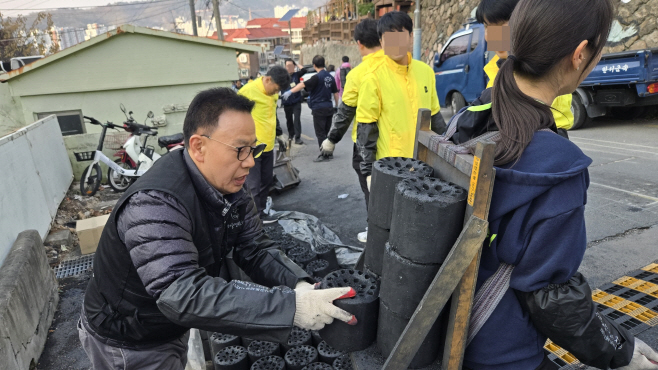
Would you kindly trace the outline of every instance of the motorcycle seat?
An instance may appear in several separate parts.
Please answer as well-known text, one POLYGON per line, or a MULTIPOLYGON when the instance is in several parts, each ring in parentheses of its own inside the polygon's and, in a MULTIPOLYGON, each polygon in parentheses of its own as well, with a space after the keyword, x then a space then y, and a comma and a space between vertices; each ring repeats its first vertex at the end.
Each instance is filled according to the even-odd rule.
POLYGON ((158 138, 158 143, 161 148, 164 148, 170 145, 181 143, 184 141, 184 137, 182 133, 178 133, 176 134, 167 136, 163 136, 158 138))

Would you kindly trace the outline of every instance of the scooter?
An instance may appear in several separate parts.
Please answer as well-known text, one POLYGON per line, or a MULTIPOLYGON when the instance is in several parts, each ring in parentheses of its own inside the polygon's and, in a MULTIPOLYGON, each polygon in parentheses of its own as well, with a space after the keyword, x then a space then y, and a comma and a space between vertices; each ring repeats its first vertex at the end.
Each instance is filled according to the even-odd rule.
MULTIPOLYGON (((123 148, 113 155, 120 158, 114 162, 127 171, 136 170, 145 172, 152 167, 155 161, 159 159, 160 155, 154 151, 153 146, 146 146, 148 137, 157 135, 157 128, 138 124, 133 117, 132 110, 127 113, 125 108, 122 103, 120 107, 127 119, 123 124, 123 129, 131 134, 130 138, 123 144, 123 148), (139 138, 145 134, 143 142, 139 138)), ((123 192, 141 175, 131 176, 129 172, 119 172, 111 165, 108 170, 108 183, 116 192, 123 192)), ((153 118, 153 113, 149 111, 146 119, 153 118)))
MULTIPOLYGON (((104 162, 108 167, 108 183, 116 191, 121 192, 126 190, 135 180, 146 172, 161 155, 154 152, 154 147, 145 145, 149 136, 157 136, 157 128, 139 124, 132 118, 132 110, 126 115, 127 120, 121 127, 108 121, 104 124, 92 117, 84 116, 91 124, 100 125, 102 130, 97 149, 91 152, 79 152, 73 153, 78 161, 93 161, 84 171, 81 178, 80 186, 81 194, 91 196, 95 194, 99 188, 102 180, 101 168, 98 162, 104 162), (121 128, 131 133, 131 137, 124 143, 123 148, 115 154, 119 159, 113 161, 102 152, 107 128, 114 129, 121 128), (142 135, 146 135, 142 143, 139 138, 142 135)), ((183 134, 160 137, 158 141, 159 145, 169 151, 183 147, 183 134)), ((154 114, 150 111, 146 118, 152 118, 154 114)), ((121 110, 126 114, 125 107, 121 104, 121 110)))

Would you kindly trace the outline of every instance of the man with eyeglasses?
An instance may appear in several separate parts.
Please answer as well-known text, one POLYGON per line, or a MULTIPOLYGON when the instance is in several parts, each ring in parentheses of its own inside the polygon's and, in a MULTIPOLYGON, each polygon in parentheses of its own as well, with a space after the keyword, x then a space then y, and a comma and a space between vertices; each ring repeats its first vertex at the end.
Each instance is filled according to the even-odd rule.
POLYGON ((266 217, 263 211, 266 207, 267 198, 273 179, 274 156, 273 151, 275 142, 277 125, 277 115, 276 110, 279 90, 290 85, 290 76, 285 68, 278 66, 274 66, 264 76, 257 79, 252 83, 246 85, 237 93, 256 103, 251 113, 256 125, 256 135, 259 141, 267 145, 262 154, 257 160, 247 179, 247 187, 254 199, 256 206, 261 217, 266 217))
POLYGON ((192 328, 274 342, 287 342, 293 325, 310 330, 318 330, 336 318, 354 326, 356 317, 332 305, 333 300, 355 296, 352 288, 316 290, 306 280, 310 278, 301 268, 288 259, 264 233, 254 201, 243 188, 248 175, 266 145, 258 142, 252 113, 255 103, 226 88, 216 88, 200 92, 190 104, 184 123, 185 149, 168 153, 132 185, 117 203, 103 231, 94 260, 93 274, 86 291, 81 318, 78 324, 79 337, 94 369, 150 370, 161 369, 184 370, 187 360, 188 329, 192 328), (229 252, 235 262, 254 282, 232 280, 225 263, 229 252))

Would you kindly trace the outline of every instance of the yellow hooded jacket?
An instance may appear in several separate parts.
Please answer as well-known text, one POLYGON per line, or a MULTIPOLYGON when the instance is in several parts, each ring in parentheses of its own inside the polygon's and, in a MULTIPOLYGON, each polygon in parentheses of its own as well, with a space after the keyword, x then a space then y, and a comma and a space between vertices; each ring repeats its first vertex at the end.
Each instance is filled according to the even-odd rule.
MULTIPOLYGON (((574 118, 571 108, 572 100, 572 94, 566 94, 557 97, 552 104, 552 111, 557 128, 561 128, 567 130, 573 126, 574 118)), ((499 70, 497 63, 499 58, 496 54, 484 68, 484 70, 489 79, 486 88, 492 87, 496 76, 499 70)))
POLYGON ((435 76, 431 67, 424 63, 412 59, 411 53, 408 53, 409 64, 405 66, 398 64, 390 58, 385 55, 384 60, 363 77, 357 103, 356 121, 360 124, 377 123, 379 132, 377 143, 376 159, 395 156, 412 158, 415 140, 418 109, 423 108, 430 109, 432 115, 439 113, 440 108, 435 86, 435 76))
MULTIPOLYGON (((362 62, 350 71, 346 80, 342 97, 342 102, 346 105, 352 107, 356 107, 358 103, 359 90, 364 76, 383 61, 385 56, 383 49, 381 49, 376 52, 367 55, 362 58, 362 62)), ((354 123, 352 130, 352 139, 356 144, 357 132, 357 125, 354 123)))
POLYGON ((245 84, 237 93, 255 102, 255 105, 251 113, 252 117, 255 121, 256 135, 259 141, 267 145, 264 151, 268 152, 273 150, 276 136, 276 102, 278 98, 278 93, 271 96, 266 94, 261 76, 252 83, 245 84))

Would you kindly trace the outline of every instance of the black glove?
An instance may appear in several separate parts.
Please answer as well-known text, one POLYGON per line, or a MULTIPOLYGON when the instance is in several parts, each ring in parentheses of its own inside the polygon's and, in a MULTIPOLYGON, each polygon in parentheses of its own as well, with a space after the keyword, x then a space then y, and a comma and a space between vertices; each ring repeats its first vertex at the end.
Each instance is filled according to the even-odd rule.
POLYGON ((634 337, 623 328, 598 313, 596 305, 592 300, 591 289, 582 274, 576 273, 569 281, 563 284, 552 284, 544 288, 531 292, 523 292, 515 291, 521 303, 528 310, 531 321, 538 330, 560 346, 574 355, 578 360, 584 364, 602 369, 615 368, 628 365, 633 357, 634 343, 634 337))

